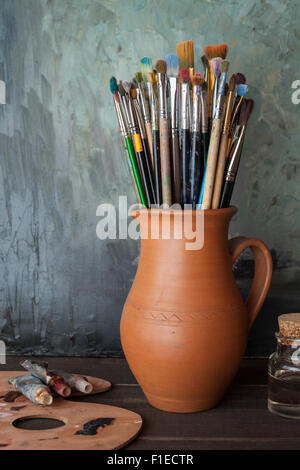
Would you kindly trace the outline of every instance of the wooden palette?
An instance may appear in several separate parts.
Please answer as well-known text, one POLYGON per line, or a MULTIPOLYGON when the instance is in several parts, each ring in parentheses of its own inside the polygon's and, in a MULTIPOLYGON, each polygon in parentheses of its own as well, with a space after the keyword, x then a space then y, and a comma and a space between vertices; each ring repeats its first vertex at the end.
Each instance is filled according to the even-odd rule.
POLYGON ((88 450, 114 450, 123 447, 135 438, 142 429, 142 420, 141 416, 131 411, 121 408, 99 404, 73 402, 59 398, 55 398, 52 406, 42 406, 31 403, 27 398, 12 390, 6 380, 10 377, 21 375, 19 371, 6 371, 0 373, 0 450, 65 450, 69 449, 88 450), (62 420, 65 425, 54 429, 36 430, 18 428, 12 423, 29 418, 44 418, 62 420))

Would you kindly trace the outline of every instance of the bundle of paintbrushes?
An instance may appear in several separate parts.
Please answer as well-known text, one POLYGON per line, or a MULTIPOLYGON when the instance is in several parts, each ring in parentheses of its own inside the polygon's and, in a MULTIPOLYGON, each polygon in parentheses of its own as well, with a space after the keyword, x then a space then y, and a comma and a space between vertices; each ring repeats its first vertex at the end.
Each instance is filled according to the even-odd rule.
POLYGON ((130 172, 138 201, 144 208, 158 207, 164 204, 176 208, 213 209, 229 207, 241 156, 247 124, 254 104, 253 100, 244 98, 248 90, 245 77, 242 73, 233 74, 227 82, 229 65, 227 45, 206 46, 201 60, 204 68, 204 74, 195 73, 193 40, 177 44, 176 54, 169 54, 165 60, 158 60, 154 67, 150 58, 145 57, 140 61, 141 71, 136 72, 132 81, 117 81, 115 77, 110 78, 110 84, 130 172))

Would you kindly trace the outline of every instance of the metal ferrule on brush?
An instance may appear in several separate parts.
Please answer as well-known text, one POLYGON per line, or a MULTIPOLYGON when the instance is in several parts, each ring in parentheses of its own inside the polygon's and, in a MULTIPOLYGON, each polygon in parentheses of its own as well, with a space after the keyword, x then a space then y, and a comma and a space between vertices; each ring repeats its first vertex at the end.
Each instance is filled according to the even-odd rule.
POLYGON ((132 100, 129 97, 128 102, 128 115, 129 119, 128 121, 130 129, 130 130, 133 135, 138 133, 138 127, 136 123, 136 121, 134 109, 132 100))
POLYGON ((161 119, 166 119, 168 118, 167 97, 167 87, 166 74, 164 73, 160 73, 160 72, 157 74, 158 78, 158 85, 159 105, 159 114, 161 119))
POLYGON ((147 84, 149 99, 151 115, 151 122, 152 130, 159 130, 158 108, 158 101, 154 90, 153 87, 149 81, 147 84))
POLYGON ((226 73, 221 73, 221 76, 218 88, 218 93, 215 110, 214 113, 214 118, 216 119, 220 119, 221 117, 222 106, 221 105, 222 100, 222 96, 224 93, 226 78, 226 73))
POLYGON ((178 81, 177 77, 169 77, 170 91, 170 106, 171 126, 171 130, 172 134, 177 134, 178 132, 178 115, 177 111, 178 107, 177 105, 178 97, 178 81))
POLYGON ((114 101, 118 120, 119 122, 120 129, 122 136, 126 138, 127 137, 129 136, 129 131, 128 133, 125 117, 120 102, 114 101))
POLYGON ((137 119, 138 125, 140 132, 141 138, 144 139, 146 138, 146 133, 144 127, 143 117, 141 109, 139 105, 135 99, 134 103, 134 107, 135 113, 137 119))
POLYGON ((128 101, 126 95, 125 95, 121 97, 122 105, 123 110, 125 115, 125 122, 129 123, 129 116, 128 105, 128 101))
POLYGON ((208 131, 208 108, 207 104, 208 94, 206 90, 202 90, 201 93, 200 97, 201 103, 201 132, 206 134, 208 131))
POLYGON ((139 103, 141 107, 143 118, 145 123, 150 123, 150 114, 148 102, 145 96, 144 89, 143 89, 141 84, 139 82, 138 86, 140 99, 140 103, 139 103))
POLYGON ((201 90, 199 86, 194 84, 193 89, 193 97, 192 118, 192 132, 200 132, 200 116, 201 90))
POLYGON ((239 157, 241 148, 241 146, 245 133, 246 126, 243 126, 241 131, 237 142, 233 153, 231 158, 226 177, 227 182, 228 181, 234 181, 237 171, 239 161, 239 157))
POLYGON ((181 128, 185 130, 189 129, 189 119, 188 106, 190 94, 189 83, 182 82, 181 87, 181 128))
POLYGON ((212 101, 212 112, 213 116, 215 115, 217 102, 218 97, 219 81, 219 77, 215 77, 213 90, 212 101))
POLYGON ((228 94, 228 97, 226 109, 224 118, 223 133, 224 134, 229 134, 231 115, 232 109, 232 105, 234 98, 234 92, 230 91, 228 94))

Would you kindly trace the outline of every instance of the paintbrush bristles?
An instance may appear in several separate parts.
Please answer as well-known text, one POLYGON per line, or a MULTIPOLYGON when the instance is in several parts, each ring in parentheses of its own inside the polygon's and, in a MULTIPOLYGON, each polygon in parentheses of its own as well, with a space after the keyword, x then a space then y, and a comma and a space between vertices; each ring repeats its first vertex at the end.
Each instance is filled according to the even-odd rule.
POLYGON ((180 72, 180 80, 184 83, 186 83, 190 81, 190 74, 188 69, 181 69, 180 72))
POLYGON ((150 72, 149 74, 148 72, 148 78, 151 85, 154 86, 156 83, 155 74, 154 72, 150 72))
POLYGON ((137 100, 137 89, 133 87, 130 89, 130 93, 131 99, 135 100, 136 98, 137 100))
POLYGON ((215 77, 219 77, 219 76, 221 72, 220 67, 221 61, 222 63, 222 58, 220 57, 216 57, 212 59, 211 62, 213 73, 215 77))
POLYGON ((140 62, 142 75, 144 81, 148 81, 149 79, 149 73, 152 73, 153 70, 152 63, 151 59, 148 57, 143 57, 140 62))
POLYGON ((180 63, 179 57, 175 54, 170 54, 166 56, 166 63, 167 75, 170 77, 176 77, 176 79, 179 75, 179 71, 180 63))
POLYGON ((166 73, 166 61, 162 60, 158 60, 156 63, 156 68, 158 73, 166 73))
POLYGON ((246 79, 245 75, 242 75, 244 74, 238 72, 236 75, 236 85, 244 84, 246 83, 246 79))
POLYGON ((136 72, 135 75, 135 77, 138 83, 141 83, 143 80, 143 76, 141 72, 136 72))
POLYGON ((228 53, 229 47, 227 44, 223 43, 215 46, 205 46, 203 50, 208 60, 209 59, 210 60, 216 57, 221 57, 222 59, 226 59, 228 53))
POLYGON ((183 69, 193 68, 194 66, 194 45, 192 40, 188 40, 177 44, 176 49, 176 53, 178 56, 180 60, 180 68, 183 69))
POLYGON ((130 93, 131 86, 132 86, 131 82, 130 82, 123 80, 122 83, 124 89, 126 93, 130 93))
POLYGON ((237 75, 233 74, 230 79, 229 82, 229 92, 233 92, 235 91, 236 81, 236 76, 237 75))
POLYGON ((193 86, 201 86, 205 81, 204 77, 199 73, 198 73, 194 74, 194 75, 192 79, 192 82, 193 86))
POLYGON ((116 78, 113 75, 110 79, 110 91, 113 93, 118 92, 118 86, 116 78))
POLYGON ((241 96, 245 96, 248 91, 248 85, 244 84, 243 84, 237 86, 237 95, 241 96))
POLYGON ((222 60, 220 66, 221 73, 227 73, 227 72, 229 68, 230 61, 228 60, 222 60))

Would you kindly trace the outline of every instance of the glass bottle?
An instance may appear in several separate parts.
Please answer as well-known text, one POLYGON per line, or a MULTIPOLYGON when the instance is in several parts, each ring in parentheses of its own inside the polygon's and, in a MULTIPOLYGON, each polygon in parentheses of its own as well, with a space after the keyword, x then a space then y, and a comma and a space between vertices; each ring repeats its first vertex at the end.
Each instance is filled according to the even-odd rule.
POLYGON ((268 409, 272 412, 285 417, 300 419, 300 314, 285 314, 278 317, 280 332, 275 333, 277 341, 277 350, 269 357, 268 374, 268 409))

